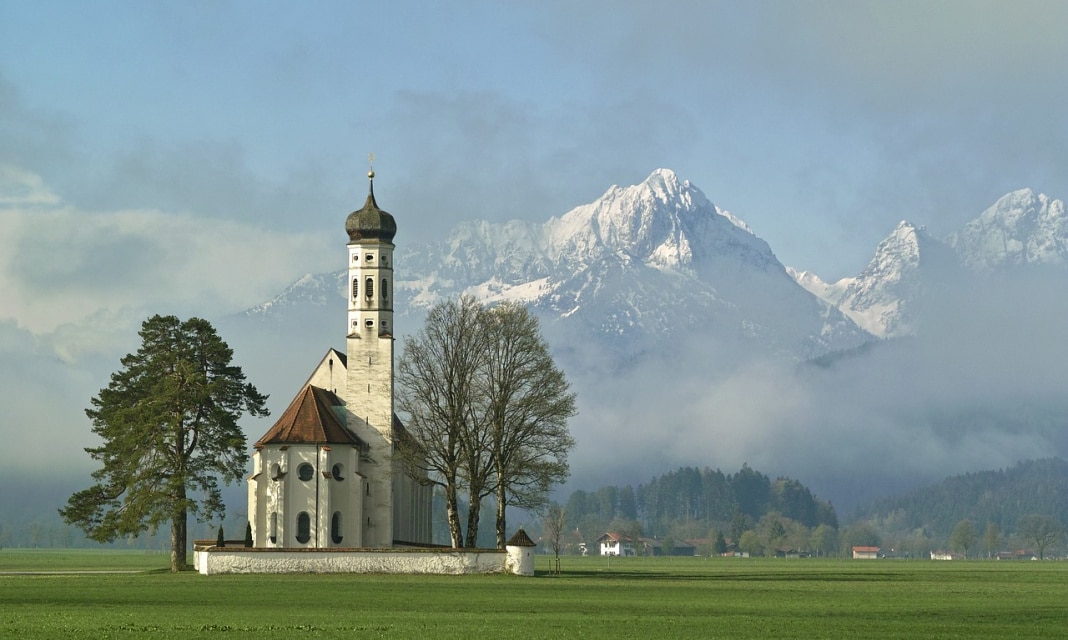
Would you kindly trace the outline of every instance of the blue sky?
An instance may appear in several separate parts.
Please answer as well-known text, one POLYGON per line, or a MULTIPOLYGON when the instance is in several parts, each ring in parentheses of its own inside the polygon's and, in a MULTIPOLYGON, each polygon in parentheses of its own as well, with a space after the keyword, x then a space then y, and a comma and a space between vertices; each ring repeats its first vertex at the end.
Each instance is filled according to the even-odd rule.
POLYGON ((69 392, 78 411, 101 381, 89 375, 87 361, 135 349, 136 327, 151 312, 217 317, 262 301, 304 273, 336 269, 344 251, 343 218, 364 201, 368 152, 375 152, 379 203, 399 220, 398 243, 427 239, 468 218, 545 220, 598 197, 613 184, 634 184, 662 166, 697 184, 712 201, 746 221, 786 264, 832 279, 860 273, 878 243, 902 218, 947 235, 1009 191, 1026 186, 1063 200, 1068 194, 1068 38, 1068 3, 964 1, 638 2, 414 2, 81 2, 0 0, 0 351, 10 420, 32 419, 43 398, 69 392), (35 379, 52 381, 51 391, 19 391, 35 379), (62 377, 41 362, 68 366, 62 377))
POLYGON ((610 184, 633 184, 663 165, 700 186, 713 201, 747 221, 788 264, 835 278, 859 272, 877 242, 903 217, 945 235, 1011 189, 1027 186, 1059 198, 1065 196, 1066 79, 1063 3, 943 2, 535 2, 168 2, 45 2, 0 2, 0 95, 4 101, 2 162, 36 174, 64 203, 89 213, 141 208, 253 224, 277 231, 328 232, 363 196, 367 152, 376 152, 383 199, 414 237, 445 230, 456 220, 474 217, 543 219, 598 197, 610 184))

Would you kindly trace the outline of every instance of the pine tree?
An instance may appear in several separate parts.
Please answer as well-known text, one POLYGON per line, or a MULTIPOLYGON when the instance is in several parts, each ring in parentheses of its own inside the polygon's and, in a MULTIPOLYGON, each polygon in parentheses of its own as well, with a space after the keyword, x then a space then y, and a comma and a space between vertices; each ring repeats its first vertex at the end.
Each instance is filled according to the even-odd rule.
POLYGON ((171 570, 186 569, 187 519, 191 513, 203 522, 225 514, 218 479, 228 484, 242 479, 248 459, 246 440, 237 420, 246 412, 254 416, 267 416, 266 398, 247 382, 241 369, 231 363, 232 351, 207 321, 195 317, 181 322, 177 317, 157 315, 145 320, 139 333, 143 343, 136 353, 121 358, 122 369, 111 376, 110 384, 95 396, 86 412, 103 444, 85 451, 104 466, 91 474, 96 484, 71 496, 60 512, 66 522, 82 528, 88 537, 101 543, 150 530, 154 534, 163 523, 171 523, 171 570))

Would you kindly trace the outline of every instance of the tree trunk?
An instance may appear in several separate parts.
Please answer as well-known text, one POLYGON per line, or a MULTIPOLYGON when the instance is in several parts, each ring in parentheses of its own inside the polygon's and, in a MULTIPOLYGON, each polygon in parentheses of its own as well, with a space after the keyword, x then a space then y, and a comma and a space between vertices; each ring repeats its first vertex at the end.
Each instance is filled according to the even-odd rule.
POLYGON ((505 548, 506 538, 506 503, 505 496, 506 492, 502 482, 498 485, 497 494, 496 525, 497 546, 499 550, 505 548))
POLYGON ((477 538, 480 515, 480 499, 477 489, 473 488, 469 493, 468 517, 466 547, 469 548, 478 548, 477 538))
POLYGON ((450 531, 450 540, 453 548, 460 548, 463 542, 463 538, 458 509, 455 483, 448 483, 445 488, 447 517, 450 531))
POLYGON ((171 550, 170 559, 172 572, 184 571, 187 567, 187 517, 186 510, 183 508, 180 513, 176 513, 171 522, 171 550))

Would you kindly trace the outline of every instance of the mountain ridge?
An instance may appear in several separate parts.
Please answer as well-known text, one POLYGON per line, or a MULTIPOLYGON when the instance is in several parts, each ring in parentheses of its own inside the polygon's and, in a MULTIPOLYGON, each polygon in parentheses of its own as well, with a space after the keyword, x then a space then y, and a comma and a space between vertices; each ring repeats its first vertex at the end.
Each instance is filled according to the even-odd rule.
MULTIPOLYGON (((559 334, 592 333, 626 357, 661 350, 687 333, 710 331, 719 341, 743 340, 774 353, 799 360, 862 344, 871 337, 835 308, 799 287, 765 242, 740 219, 713 204, 696 186, 667 169, 657 169, 642 183, 625 187, 612 185, 599 199, 541 223, 468 221, 460 223, 442 240, 397 248, 399 314, 417 316, 436 301, 466 293, 487 302, 513 300, 530 305, 548 325, 561 325, 559 334)), ((248 311, 252 314, 268 314, 291 303, 323 301, 324 290, 336 279, 339 300, 343 295, 343 274, 306 276, 273 299, 248 311)))

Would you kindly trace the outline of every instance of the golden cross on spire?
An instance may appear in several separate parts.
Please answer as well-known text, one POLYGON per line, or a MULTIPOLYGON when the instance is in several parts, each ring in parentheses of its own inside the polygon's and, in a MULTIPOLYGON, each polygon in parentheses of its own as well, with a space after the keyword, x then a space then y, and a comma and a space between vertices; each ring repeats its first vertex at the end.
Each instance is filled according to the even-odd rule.
POLYGON ((373 152, 368 155, 369 166, 370 168, 368 175, 369 178, 373 179, 374 177, 373 164, 375 157, 373 152))

